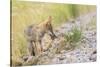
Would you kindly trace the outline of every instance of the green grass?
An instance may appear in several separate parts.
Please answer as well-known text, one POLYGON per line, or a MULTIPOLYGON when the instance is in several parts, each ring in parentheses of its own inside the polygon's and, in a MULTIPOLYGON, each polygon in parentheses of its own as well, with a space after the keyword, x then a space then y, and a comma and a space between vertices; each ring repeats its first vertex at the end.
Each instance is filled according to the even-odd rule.
POLYGON ((76 47, 78 42, 80 42, 80 41, 82 37, 82 31, 80 30, 76 27, 74 27, 71 32, 66 33, 65 36, 66 42, 70 44, 69 45, 72 47, 70 48, 75 48, 76 47))
MULTIPOLYGON (((12 40, 13 38, 12 43, 12 54, 14 57, 15 58, 25 55, 27 52, 27 44, 26 40, 24 36, 24 31, 27 26, 33 24, 37 24, 41 22, 41 21, 46 19, 48 16, 52 16, 53 17, 52 24, 54 28, 58 27, 65 22, 71 19, 71 18, 75 18, 79 16, 80 15, 81 15, 95 11, 96 7, 97 6, 82 5, 66 4, 50 3, 46 3, 30 2, 26 2, 13 0, 12 3, 12 17, 11 15, 12 19, 12 40)), ((79 31, 76 29, 75 29, 72 31, 73 35, 69 34, 68 34, 67 38, 68 36, 68 40, 70 40, 70 42, 75 42, 79 41, 80 37, 81 39, 81 35, 80 31, 79 31)))
POLYGON ((76 27, 72 29, 72 31, 66 34, 65 37, 67 41, 67 42, 74 43, 75 43, 79 42, 82 36, 82 32, 77 28, 76 27))

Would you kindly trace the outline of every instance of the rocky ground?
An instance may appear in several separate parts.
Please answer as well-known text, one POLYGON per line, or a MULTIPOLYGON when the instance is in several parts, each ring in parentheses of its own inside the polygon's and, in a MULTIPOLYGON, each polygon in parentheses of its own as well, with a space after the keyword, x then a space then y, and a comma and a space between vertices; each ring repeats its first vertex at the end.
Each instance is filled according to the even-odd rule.
POLYGON ((80 42, 79 43, 79 47, 75 48, 75 49, 70 51, 64 50, 62 50, 60 54, 56 54, 52 60, 52 64, 56 64, 69 63, 74 63, 85 62, 89 62, 96 61, 96 51, 97 53, 96 48, 96 27, 92 26, 89 25, 91 24, 93 20, 92 19, 96 18, 96 13, 91 13, 87 14, 88 15, 78 17, 76 20, 72 20, 68 22, 61 26, 58 30, 60 33, 66 33, 71 31, 72 27, 76 26, 78 29, 82 28, 83 32, 82 31, 82 36, 83 36, 80 42))
MULTIPOLYGON (((44 41, 43 45, 45 50, 41 55, 37 56, 28 56, 28 59, 25 58, 25 55, 22 60, 22 62, 23 60, 22 65, 36 65, 51 64, 61 64, 76 63, 88 62, 92 62, 96 61, 97 54, 96 47, 96 20, 93 19, 96 19, 96 13, 94 12, 92 13, 88 13, 90 14, 84 15, 79 17, 74 20, 75 19, 72 19, 65 23, 55 30, 55 34, 56 34, 58 38, 57 38, 53 41, 50 40, 48 36, 47 39, 45 37, 43 41, 44 41), (80 30, 82 30, 82 37, 80 41, 76 43, 79 45, 74 48, 72 50, 71 47, 69 43, 65 42, 65 40, 63 36, 66 33, 71 32, 71 31, 73 27, 77 27, 80 30), (49 44, 49 45, 48 47, 47 44, 49 44), (48 42, 49 40, 49 43, 48 42)), ((74 44, 76 44, 75 42, 74 44)))

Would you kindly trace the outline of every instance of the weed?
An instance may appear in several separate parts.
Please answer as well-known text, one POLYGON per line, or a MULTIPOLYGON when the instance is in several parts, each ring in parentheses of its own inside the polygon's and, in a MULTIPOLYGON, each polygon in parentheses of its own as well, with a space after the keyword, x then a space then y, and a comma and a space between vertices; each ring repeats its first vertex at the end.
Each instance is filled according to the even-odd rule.
POLYGON ((66 42, 69 43, 69 44, 71 48, 75 48, 76 47, 78 42, 81 40, 82 36, 82 31, 81 31, 77 28, 76 27, 72 29, 72 31, 66 34, 65 35, 66 42))

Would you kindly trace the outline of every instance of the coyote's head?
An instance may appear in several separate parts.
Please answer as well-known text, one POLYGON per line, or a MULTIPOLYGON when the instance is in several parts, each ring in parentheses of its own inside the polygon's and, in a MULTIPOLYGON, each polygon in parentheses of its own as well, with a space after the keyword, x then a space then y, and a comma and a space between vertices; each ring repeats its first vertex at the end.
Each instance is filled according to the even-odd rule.
POLYGON ((52 22, 51 24, 52 20, 52 18, 53 17, 49 16, 46 22, 46 28, 49 34, 53 40, 57 37, 56 36, 53 31, 52 22))

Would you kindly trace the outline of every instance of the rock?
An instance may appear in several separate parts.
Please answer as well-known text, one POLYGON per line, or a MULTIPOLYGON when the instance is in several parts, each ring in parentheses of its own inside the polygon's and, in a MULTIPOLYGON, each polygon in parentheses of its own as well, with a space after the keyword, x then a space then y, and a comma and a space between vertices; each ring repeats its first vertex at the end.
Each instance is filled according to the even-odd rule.
POLYGON ((97 51, 95 50, 94 49, 93 54, 97 54, 97 51))
POLYGON ((21 58, 25 61, 27 61, 29 56, 24 56, 21 58))
POLYGON ((24 62, 23 65, 36 65, 38 61, 38 57, 30 56, 29 56, 27 60, 27 61, 24 62))
POLYGON ((65 55, 61 55, 61 57, 59 57, 59 60, 63 60, 67 58, 66 57, 65 55))
POLYGON ((97 55, 95 53, 93 56, 92 54, 90 58, 89 59, 90 61, 95 62, 97 59, 97 55))
POLYGON ((59 58, 53 58, 52 62, 51 60, 52 64, 59 64, 60 62, 59 63, 59 58))
POLYGON ((39 60, 37 64, 41 65, 39 64, 41 64, 45 65, 43 64, 50 64, 51 60, 48 56, 44 56, 37 59, 39 60))

